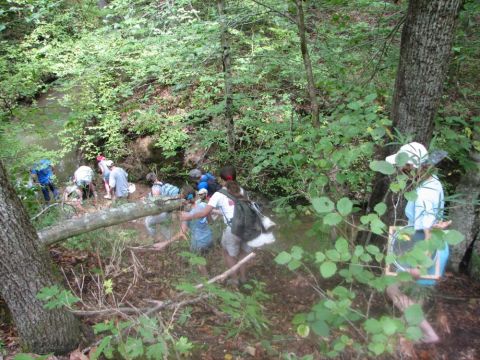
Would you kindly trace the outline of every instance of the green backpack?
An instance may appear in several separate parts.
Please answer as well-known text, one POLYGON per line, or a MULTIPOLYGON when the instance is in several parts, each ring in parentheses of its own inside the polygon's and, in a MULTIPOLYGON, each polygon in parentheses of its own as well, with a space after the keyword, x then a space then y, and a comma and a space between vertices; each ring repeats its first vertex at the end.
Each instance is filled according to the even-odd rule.
POLYGON ((259 236, 263 231, 262 223, 258 211, 258 206, 252 201, 245 199, 239 199, 234 196, 224 189, 218 191, 234 201, 234 216, 229 222, 227 218, 227 223, 231 228, 231 233, 242 239, 242 241, 247 242, 252 240, 259 236))

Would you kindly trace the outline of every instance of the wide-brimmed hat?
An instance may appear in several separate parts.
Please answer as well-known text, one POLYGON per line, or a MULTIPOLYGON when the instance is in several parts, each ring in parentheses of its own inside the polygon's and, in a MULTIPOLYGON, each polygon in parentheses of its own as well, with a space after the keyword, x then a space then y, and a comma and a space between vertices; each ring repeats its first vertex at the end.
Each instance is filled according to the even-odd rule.
POLYGON ((429 156, 428 152, 424 145, 417 142, 412 142, 402 146, 395 154, 386 157, 385 161, 393 165, 400 165, 409 164, 416 168, 428 162, 429 156))

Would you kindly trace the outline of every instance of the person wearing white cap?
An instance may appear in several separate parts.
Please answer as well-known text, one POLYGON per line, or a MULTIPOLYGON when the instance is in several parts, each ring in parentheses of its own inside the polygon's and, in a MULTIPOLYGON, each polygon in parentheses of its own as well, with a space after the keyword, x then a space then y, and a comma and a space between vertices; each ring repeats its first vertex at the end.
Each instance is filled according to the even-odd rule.
MULTIPOLYGON (((405 214, 408 220, 408 226, 412 226, 419 235, 426 240, 430 239, 432 227, 443 229, 449 226, 451 222, 442 221, 444 205, 444 193, 442 185, 437 176, 431 173, 432 166, 442 160, 448 153, 439 151, 431 156, 423 145, 417 142, 412 142, 402 146, 397 153, 387 157, 385 161, 400 168, 413 182, 415 187, 416 199, 408 201, 405 210, 405 214)), ((397 307, 403 311, 415 302, 404 294, 403 294, 398 283, 391 285, 387 288, 387 293, 397 307)), ((439 341, 439 337, 425 318, 419 325, 423 333, 422 341, 426 343, 434 343, 439 341)), ((444 248, 437 251, 440 263, 440 273, 443 275, 449 254, 449 249, 447 243, 444 248)), ((432 286, 437 282, 431 279, 420 279, 416 282, 422 286, 432 286)), ((418 279, 420 271, 416 268, 409 271, 413 277, 418 279)), ((433 266, 426 271, 430 274, 435 274, 435 267, 433 266)))

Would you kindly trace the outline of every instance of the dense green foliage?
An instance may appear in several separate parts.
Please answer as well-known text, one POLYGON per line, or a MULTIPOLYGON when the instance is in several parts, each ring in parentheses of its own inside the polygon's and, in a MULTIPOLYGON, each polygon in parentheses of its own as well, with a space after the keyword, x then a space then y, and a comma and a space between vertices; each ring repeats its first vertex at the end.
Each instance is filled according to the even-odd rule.
MULTIPOLYGON (((319 216, 312 230, 324 237, 334 226, 339 233, 352 224, 351 217, 368 195, 375 171, 386 172, 382 163, 371 163, 378 145, 408 139, 411 134, 397 134, 390 127, 389 111, 398 59, 401 26, 406 6, 393 1, 357 0, 306 1, 309 48, 320 105, 320 125, 314 128, 310 119, 305 70, 301 57, 293 1, 226 0, 232 70, 236 152, 229 152, 224 117, 224 75, 222 70, 219 19, 214 1, 184 1, 112 0, 107 7, 99 9, 96 1, 0 0, 0 155, 15 177, 22 178, 33 161, 45 156, 57 161, 76 149, 89 162, 100 152, 115 160, 136 159, 130 148, 134 140, 150 135, 162 156, 156 165, 165 173, 186 173, 177 162, 173 168, 166 161, 193 149, 209 150, 205 167, 215 169, 229 161, 237 166, 244 184, 275 199, 284 212, 289 213, 291 204, 308 203, 299 209, 319 216), (49 116, 61 125, 55 134, 41 123, 52 119, 40 114, 37 101, 44 92, 53 91, 62 94, 57 100, 67 111, 49 116), (60 145, 52 147, 24 143, 25 127, 48 139, 60 138, 60 145)), ((310 330, 322 339, 322 351, 333 357, 345 349, 370 356, 393 351, 397 336, 419 340, 418 320, 424 316, 418 306, 407 310, 405 320, 389 315, 374 316, 353 308, 357 285, 379 293, 393 280, 379 274, 378 263, 391 261, 374 245, 357 245, 344 233, 329 248, 308 253, 298 245, 277 255, 276 262, 293 270, 307 268, 326 279, 338 275, 339 285, 328 291, 320 289, 320 299, 310 312, 297 315, 293 321, 300 336, 309 336, 310 330)), ((468 154, 473 150, 480 151, 478 135, 479 65, 479 4, 466 0, 461 13, 445 95, 438 113, 432 146, 448 150, 451 161, 443 175, 457 175, 471 166, 468 154)), ((96 332, 106 334, 96 352, 109 356, 160 358, 169 351, 187 355, 192 347, 186 338, 171 336, 167 327, 152 333, 160 326, 152 319, 140 318, 136 324, 136 336, 113 341, 126 322, 97 324, 96 332)), ((229 318, 231 337, 244 330, 261 332, 267 324, 257 301, 267 299, 261 288, 250 297, 213 287, 208 289, 229 318)), ((360 218, 359 229, 384 235, 387 227, 380 219, 387 206, 380 202, 372 213, 360 218)), ((60 289, 47 289, 40 295, 52 307, 75 301, 60 289)), ((458 233, 437 233, 435 248, 461 241, 458 233)), ((407 197, 405 179, 397 178, 391 191, 407 197)), ((412 260, 426 268, 431 264, 422 262, 423 247, 412 260)), ((33 196, 24 189, 26 200, 33 196)))
MULTIPOLYGON (((233 72, 234 111, 237 152, 233 160, 226 150, 226 128, 223 122, 223 77, 220 54, 219 21, 214 3, 194 2, 114 1, 101 10, 94 1, 50 4, 44 1, 8 2, 10 9, 2 14, 2 60, 0 64, 2 132, 11 133, 30 122, 32 115, 25 111, 22 102, 33 100, 46 87, 45 80, 57 79, 53 86, 65 95, 61 101, 70 111, 63 130, 60 134, 63 145, 57 157, 78 147, 86 159, 91 159, 100 151, 117 160, 127 155, 129 140, 151 134, 166 158, 193 147, 208 149, 212 165, 234 160, 250 184, 266 193, 305 197, 323 192, 326 186, 340 195, 364 189, 371 175, 364 171, 366 162, 373 156, 375 142, 383 141, 389 125, 388 114, 393 80, 398 59, 399 27, 404 9, 395 3, 359 0, 354 2, 334 1, 306 3, 310 49, 321 108, 321 127, 312 129, 308 116, 308 101, 305 88, 305 73, 299 48, 296 25, 288 19, 295 16, 295 10, 289 2, 226 1, 233 72)), ((472 107, 479 94, 475 90, 478 68, 473 60, 479 53, 474 30, 478 4, 467 2, 463 11, 452 70, 452 96, 447 96, 439 115, 435 141, 451 150, 451 156, 467 166, 466 155, 471 148, 476 119, 472 107)), ((2 157, 18 171, 25 168, 43 150, 33 151, 18 147, 10 137, 2 137, 2 157), (21 164, 12 164, 14 158, 23 159, 21 164)))

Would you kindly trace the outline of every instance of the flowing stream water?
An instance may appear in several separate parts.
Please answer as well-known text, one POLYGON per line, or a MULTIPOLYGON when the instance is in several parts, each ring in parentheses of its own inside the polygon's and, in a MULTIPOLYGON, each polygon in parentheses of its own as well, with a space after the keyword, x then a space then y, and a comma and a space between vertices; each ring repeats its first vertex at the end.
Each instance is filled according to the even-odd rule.
POLYGON ((65 122, 68 120, 71 110, 61 105, 61 101, 63 94, 52 88, 39 96, 36 100, 36 104, 32 106, 25 106, 19 109, 17 117, 21 119, 22 123, 27 124, 17 134, 18 141, 27 149, 40 152, 46 151, 62 153, 62 156, 57 156, 56 159, 51 159, 55 165, 57 180, 62 183, 72 176, 79 163, 79 159, 76 151, 72 150, 67 152, 63 151, 62 144, 59 137, 59 133, 63 130, 65 122))

